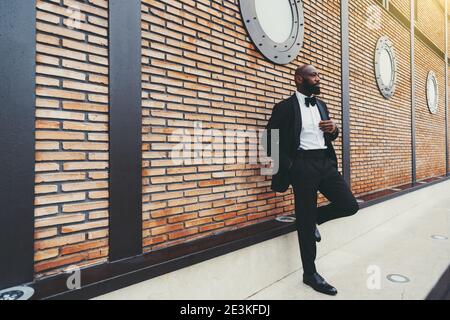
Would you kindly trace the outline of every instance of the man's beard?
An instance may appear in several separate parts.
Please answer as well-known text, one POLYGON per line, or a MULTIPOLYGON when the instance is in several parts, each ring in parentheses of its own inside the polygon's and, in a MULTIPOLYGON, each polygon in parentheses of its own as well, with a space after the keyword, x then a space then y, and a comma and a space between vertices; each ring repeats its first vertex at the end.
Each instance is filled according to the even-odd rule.
POLYGON ((301 87, 298 87, 299 92, 300 91, 303 91, 307 93, 310 95, 315 94, 313 95, 318 95, 321 93, 321 89, 319 84, 317 85, 311 85, 305 82, 304 82, 301 87))
POLYGON ((319 95, 321 93, 321 89, 319 85, 314 85, 316 86, 311 86, 310 88, 310 92, 315 95, 319 95))

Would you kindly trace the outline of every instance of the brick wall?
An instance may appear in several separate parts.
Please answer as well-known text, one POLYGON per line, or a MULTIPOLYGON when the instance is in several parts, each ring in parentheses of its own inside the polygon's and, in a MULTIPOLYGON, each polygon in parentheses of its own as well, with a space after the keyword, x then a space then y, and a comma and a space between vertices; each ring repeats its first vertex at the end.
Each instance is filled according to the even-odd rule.
MULTIPOLYGON (((416 54, 416 113, 417 179, 419 180, 433 176, 445 174, 445 107, 445 64, 444 60, 431 50, 421 41, 416 36, 416 42, 415 46, 416 54), (429 112, 426 97, 426 80, 429 71, 433 71, 436 75, 438 81, 439 93, 439 102, 438 113, 434 115, 429 112)), ((443 53, 445 50, 445 4, 444 0, 435 0, 429 1, 421 0, 417 0, 418 15, 416 24, 418 29, 421 30, 443 53)))
MULTIPOLYGON (((293 213, 294 206, 292 189, 281 195, 270 191, 270 176, 260 176, 260 164, 234 163, 221 160, 206 164, 195 162, 183 165, 171 162, 170 153, 184 135, 193 134, 194 122, 201 121, 203 129, 255 130, 264 128, 275 103, 290 96, 295 90, 293 76, 296 66, 305 63, 313 63, 321 73, 323 88, 322 99, 327 103, 332 117, 341 128, 341 67, 340 2, 336 0, 303 0, 305 15, 305 42, 299 55, 290 65, 278 66, 264 59, 252 44, 242 23, 237 0, 142 0, 142 134, 143 248, 148 252, 293 213)), ((36 239, 35 270, 37 277, 58 273, 68 265, 86 266, 107 261, 108 249, 108 4, 108 0, 38 0, 37 26, 36 175, 36 239), (70 29, 73 13, 67 9, 74 4, 79 6, 81 23, 78 29, 70 29)), ((381 30, 367 26, 369 5, 379 6, 375 0, 351 0, 350 6, 350 125, 352 190, 358 195, 407 183, 411 180, 411 86, 409 29, 403 26, 385 10, 381 10, 381 30), (393 98, 386 100, 380 94, 375 80, 373 59, 376 43, 381 34, 389 36, 395 47, 399 71, 396 92, 393 98)), ((417 178, 441 175, 445 166, 443 61, 416 39, 417 85, 417 178), (429 68, 438 75, 440 98, 439 114, 431 115, 426 107, 424 82, 429 68)), ((443 44, 438 25, 423 25, 419 26, 438 46, 443 44)), ((243 160, 248 154, 247 142, 254 146, 258 140, 238 139, 237 157, 243 160)), ((409 1, 393 0, 393 4, 409 18, 409 1)), ((342 141, 341 135, 334 143, 341 171, 342 141)), ((438 8, 422 6, 422 17, 432 16, 438 8)), ((205 135, 204 143, 217 143, 211 136, 205 135)), ((220 148, 216 156, 222 159, 225 150, 220 148)), ((319 205, 327 200, 320 194, 319 205)))
POLYGON ((407 183, 411 178, 411 101, 410 42, 409 29, 405 28, 385 10, 382 10, 380 29, 372 28, 372 24, 367 24, 367 8, 375 3, 375 1, 359 0, 350 2, 350 68, 350 133, 351 155, 351 176, 352 186, 356 194, 362 194, 388 187, 407 183), (396 52, 398 73, 396 90, 394 96, 387 101, 380 93, 376 82, 374 68, 374 55, 378 39, 383 35, 387 35, 393 43, 396 52))
POLYGON ((445 50, 445 28, 443 27, 445 23, 444 12, 444 5, 443 1, 433 0, 417 0, 417 19, 416 24, 417 28, 421 30, 429 39, 443 51, 445 50))
POLYGON ((108 101, 108 13, 106 0, 88 0, 84 1, 62 0, 37 0, 37 55, 36 122, 35 249, 35 271, 38 277, 55 273, 63 266, 75 264, 82 266, 105 261, 108 254, 108 101), (81 23, 76 29, 72 28, 78 19, 81 23), (79 15, 76 10, 70 11, 73 5, 80 9, 79 15))
POLYGON ((389 0, 389 5, 392 6, 393 6, 399 10, 405 17, 409 19, 410 18, 411 10, 410 0, 389 0))
MULTIPOLYGON (((416 142, 417 178, 418 180, 434 176, 445 174, 445 73, 445 64, 444 59, 440 57, 429 48, 416 36, 415 48, 416 88, 416 142), (438 81, 439 93, 439 105, 438 113, 434 115, 429 112, 426 97, 426 84, 427 76, 429 71, 433 71, 436 75, 438 81)), ((417 0, 417 6, 418 12, 416 25, 441 51, 445 52, 445 4, 443 0, 435 0, 429 1, 417 0)))
POLYGON ((445 143, 445 64, 443 59, 438 56, 426 46, 421 40, 416 39, 415 48, 416 55, 415 59, 416 77, 416 142, 417 180, 445 174, 445 143), (432 114, 429 110, 426 98, 426 82, 429 70, 435 73, 438 83, 438 96, 439 104, 437 114, 432 114))
MULTIPOLYGON (((269 190, 270 179, 259 174, 259 165, 216 163, 212 165, 197 165, 175 166, 167 156, 177 139, 170 135, 178 128, 192 128, 195 120, 203 122, 203 128, 247 130, 263 128, 275 103, 294 93, 293 72, 300 63, 313 63, 323 75, 324 93, 323 98, 328 103, 332 117, 340 122, 340 7, 338 1, 304 1, 305 17, 305 41, 303 50, 294 63, 284 66, 277 66, 267 61, 255 50, 242 24, 237 1, 143 0, 142 4, 143 22, 143 142, 143 174, 143 194, 144 243, 145 251, 151 251, 179 243, 270 219, 279 214, 293 213, 293 191, 282 194, 275 194, 269 190)), ((341 157, 340 139, 334 144, 341 157)))

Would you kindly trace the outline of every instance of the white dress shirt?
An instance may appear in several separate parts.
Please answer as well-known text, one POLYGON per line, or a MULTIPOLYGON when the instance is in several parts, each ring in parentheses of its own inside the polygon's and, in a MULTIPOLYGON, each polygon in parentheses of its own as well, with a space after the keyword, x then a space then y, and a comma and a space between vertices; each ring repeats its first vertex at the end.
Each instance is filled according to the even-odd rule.
POLYGON ((300 144, 299 148, 306 150, 317 149, 327 149, 325 142, 324 136, 324 132, 319 128, 319 122, 322 120, 317 105, 307 107, 305 101, 306 96, 296 90, 296 95, 298 100, 301 111, 302 122, 302 126, 300 134, 300 144))

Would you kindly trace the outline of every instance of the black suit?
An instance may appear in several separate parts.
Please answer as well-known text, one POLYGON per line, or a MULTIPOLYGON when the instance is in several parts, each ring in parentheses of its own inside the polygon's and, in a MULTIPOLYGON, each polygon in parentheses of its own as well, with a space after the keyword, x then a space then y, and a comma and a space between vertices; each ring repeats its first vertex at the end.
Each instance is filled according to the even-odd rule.
MULTIPOLYGON (((288 171, 294 160, 296 151, 300 143, 300 131, 302 127, 302 119, 300 111, 300 107, 297 98, 295 94, 287 99, 282 101, 274 106, 271 117, 268 122, 266 128, 268 132, 268 141, 270 142, 271 133, 270 129, 279 129, 279 135, 280 139, 279 146, 279 171, 273 176, 271 189, 278 192, 285 192, 289 186, 289 180, 288 171)), ((335 162, 336 170, 337 168, 337 159, 335 151, 331 141, 335 140, 339 134, 339 127, 337 131, 334 135, 328 133, 324 133, 325 142, 327 146, 329 155, 335 162)), ((330 120, 327 105, 321 100, 317 98, 317 104, 322 120, 330 120)), ((271 149, 269 143, 268 154, 270 157, 271 149)))
MULTIPOLYGON (((266 127, 268 134, 267 142, 270 141, 271 129, 279 129, 279 140, 275 142, 279 145, 279 166, 278 171, 272 178, 271 189, 278 192, 285 192, 292 184, 295 197, 295 209, 297 230, 304 272, 309 273, 316 272, 314 261, 316 256, 316 244, 314 235, 316 223, 320 224, 338 218, 355 214, 359 209, 359 205, 342 176, 338 171, 336 154, 332 142, 339 136, 339 129, 332 134, 324 132, 324 139, 327 149, 305 150, 298 150, 300 145, 300 136, 302 125, 301 111, 296 94, 275 105, 271 116, 266 127), (317 191, 321 192, 331 202, 327 205, 317 208, 317 191)), ((317 106, 322 120, 330 120, 327 105, 321 100, 317 98, 317 106)), ((271 156, 270 142, 268 147, 268 155, 271 156)), ((263 139, 267 138, 264 134, 263 139)))

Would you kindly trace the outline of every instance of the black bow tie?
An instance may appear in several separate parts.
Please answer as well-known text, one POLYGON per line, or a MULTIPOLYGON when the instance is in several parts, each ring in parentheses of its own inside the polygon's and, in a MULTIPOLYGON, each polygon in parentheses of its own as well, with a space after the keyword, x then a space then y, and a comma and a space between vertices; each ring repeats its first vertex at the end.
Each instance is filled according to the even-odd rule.
POLYGON ((306 107, 309 107, 310 105, 315 106, 317 102, 316 97, 312 96, 314 97, 306 97, 305 100, 306 107))

